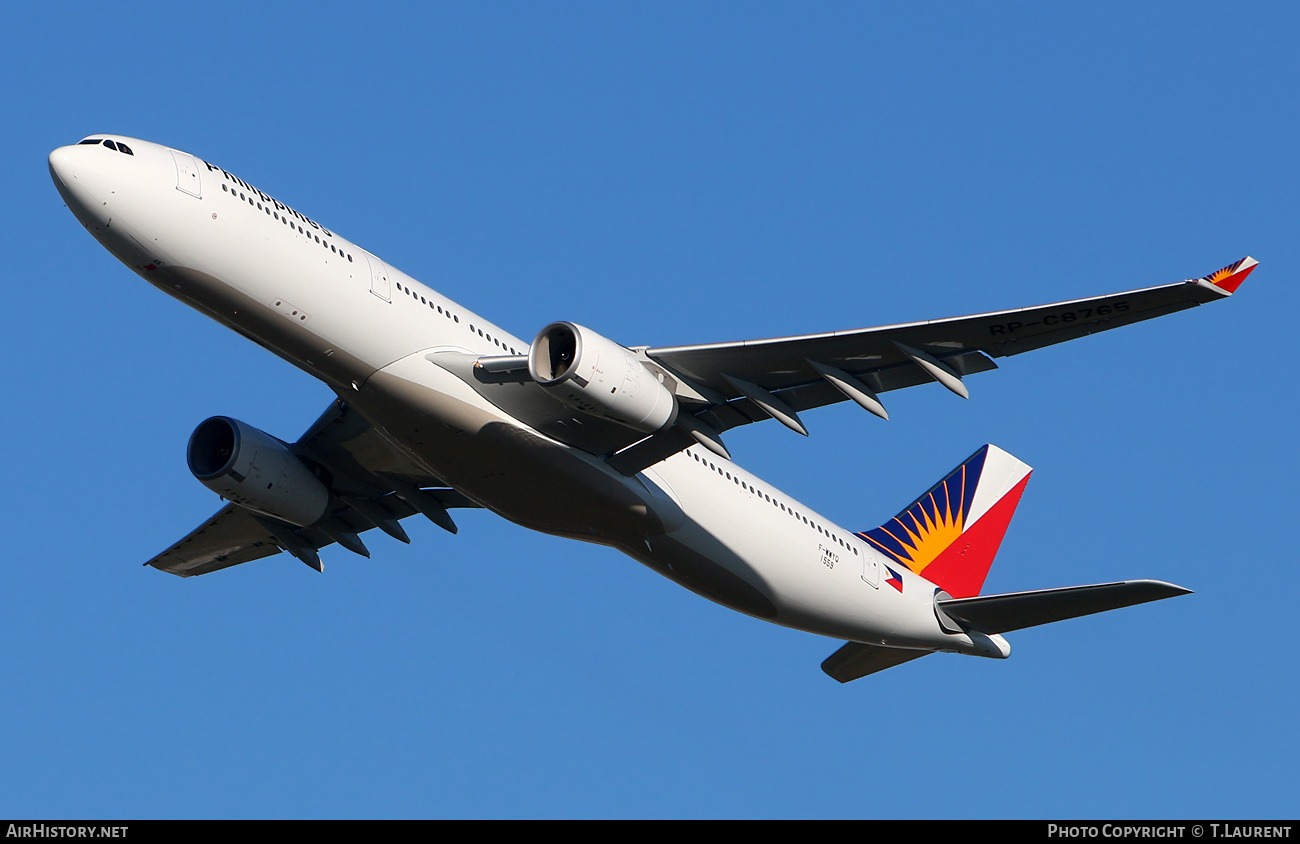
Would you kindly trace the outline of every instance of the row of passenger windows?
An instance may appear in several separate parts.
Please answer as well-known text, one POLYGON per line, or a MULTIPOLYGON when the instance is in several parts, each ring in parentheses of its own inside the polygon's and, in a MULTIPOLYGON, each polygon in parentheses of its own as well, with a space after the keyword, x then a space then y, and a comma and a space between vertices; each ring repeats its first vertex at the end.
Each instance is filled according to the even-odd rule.
POLYGON ((304 227, 294 222, 286 215, 281 215, 269 205, 264 205, 254 197, 238 191, 223 182, 222 189, 259 210, 263 211, 274 219, 306 236, 309 243, 314 239, 316 243, 342 257, 346 257, 349 262, 353 262, 353 256, 326 240, 322 240, 318 234, 306 231, 304 227))
POLYGON ((766 501, 790 516, 817 530, 821 534, 855 555, 859 554, 858 548, 846 542, 838 535, 830 531, 762 491, 698 454, 692 449, 688 449, 685 453, 700 463, 747 491, 766 501))
MULTIPOLYGON (((417 293, 411 288, 396 282, 397 289, 423 304, 459 324, 459 317, 422 295, 417 293)), ((471 331, 492 342, 501 349, 517 355, 521 353, 496 338, 471 324, 469 326, 471 331)))
POLYGON ((133 151, 126 144, 108 139, 88 138, 79 142, 78 145, 97 145, 101 144, 106 147, 129 155, 134 155, 133 151))
MULTIPOLYGON (((317 243, 353 263, 353 256, 331 243, 322 240, 319 235, 307 231, 300 225, 291 220, 287 215, 281 215, 269 206, 259 202, 256 198, 237 191, 224 182, 221 188, 275 219, 305 235, 309 241, 313 240, 317 243)), ((398 282, 396 288, 459 324, 459 317, 398 282)), ((521 354, 497 338, 470 324, 470 330, 490 341, 499 348, 512 354, 521 354)), ((111 143, 105 140, 105 144, 111 143)))

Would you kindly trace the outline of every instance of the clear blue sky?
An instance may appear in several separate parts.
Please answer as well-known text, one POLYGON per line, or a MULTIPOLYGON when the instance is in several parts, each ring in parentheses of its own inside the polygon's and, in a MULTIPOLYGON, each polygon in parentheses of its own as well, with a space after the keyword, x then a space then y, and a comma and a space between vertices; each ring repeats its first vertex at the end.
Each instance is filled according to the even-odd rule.
POLYGON ((1296 314, 1297 9, 1293 4, 727 3, 220 4, 201 11, 173 4, 80 3, 16 5, 0 35, 5 92, 3 398, 5 552, 0 567, 0 817, 1295 817, 1297 786, 1294 351, 1284 343, 1296 314), (45 170, 48 151, 94 132, 119 132, 183 148, 218 163, 524 338, 554 319, 576 320, 628 345, 719 341, 856 327, 1029 305, 1197 277, 1251 253, 1262 265, 1233 300, 1005 361, 1000 371, 971 378, 969 403, 935 385, 888 395, 889 423, 847 405, 807 414, 808 440, 768 423, 729 436, 737 460, 830 518, 857 530, 880 524, 982 443, 996 442, 1037 469, 985 589, 1000 592, 1149 576, 1184 584, 1196 595, 1010 635, 1015 653, 1004 663, 940 654, 843 687, 817 668, 839 643, 760 622, 708 603, 613 551, 529 533, 485 512, 461 513, 458 537, 410 520, 411 547, 377 536, 371 561, 331 548, 323 577, 286 556, 187 581, 140 567, 219 506, 185 469, 184 442, 200 420, 225 413, 292 440, 332 398, 306 375, 148 286, 103 251, 64 208, 45 170))

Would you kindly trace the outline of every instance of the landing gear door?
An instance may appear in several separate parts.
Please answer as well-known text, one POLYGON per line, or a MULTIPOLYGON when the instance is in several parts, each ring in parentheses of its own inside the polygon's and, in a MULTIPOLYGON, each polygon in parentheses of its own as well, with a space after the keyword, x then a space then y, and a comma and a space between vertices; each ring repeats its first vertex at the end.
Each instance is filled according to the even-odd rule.
POLYGON ((370 269, 371 277, 371 293, 385 301, 391 302, 391 284, 389 269, 382 260, 363 251, 370 269))

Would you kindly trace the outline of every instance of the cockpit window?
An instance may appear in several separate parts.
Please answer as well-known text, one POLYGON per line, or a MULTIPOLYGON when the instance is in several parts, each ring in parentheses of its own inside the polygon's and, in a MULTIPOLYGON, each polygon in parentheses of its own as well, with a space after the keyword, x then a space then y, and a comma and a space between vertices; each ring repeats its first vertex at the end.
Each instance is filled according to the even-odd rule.
POLYGON ((78 145, 102 145, 110 149, 129 155, 134 155, 133 151, 127 144, 120 142, 116 142, 110 139, 96 138, 87 138, 78 142, 78 145))

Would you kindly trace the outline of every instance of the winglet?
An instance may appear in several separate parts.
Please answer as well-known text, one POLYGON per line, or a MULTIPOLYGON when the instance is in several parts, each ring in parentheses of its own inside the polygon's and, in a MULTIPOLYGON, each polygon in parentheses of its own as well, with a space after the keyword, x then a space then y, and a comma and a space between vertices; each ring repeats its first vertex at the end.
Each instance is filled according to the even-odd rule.
POLYGON ((1229 294, 1234 293, 1259 262, 1248 256, 1239 261, 1206 276, 1202 280, 1215 286, 1229 294))

